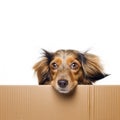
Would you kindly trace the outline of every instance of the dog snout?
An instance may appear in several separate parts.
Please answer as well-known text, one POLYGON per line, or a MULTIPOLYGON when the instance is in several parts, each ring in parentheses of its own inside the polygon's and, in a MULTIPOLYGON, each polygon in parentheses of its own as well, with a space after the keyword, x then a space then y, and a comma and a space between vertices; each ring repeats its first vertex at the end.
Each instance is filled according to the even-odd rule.
POLYGON ((58 83, 59 87, 64 88, 68 85, 68 81, 64 79, 63 80, 59 80, 58 83))

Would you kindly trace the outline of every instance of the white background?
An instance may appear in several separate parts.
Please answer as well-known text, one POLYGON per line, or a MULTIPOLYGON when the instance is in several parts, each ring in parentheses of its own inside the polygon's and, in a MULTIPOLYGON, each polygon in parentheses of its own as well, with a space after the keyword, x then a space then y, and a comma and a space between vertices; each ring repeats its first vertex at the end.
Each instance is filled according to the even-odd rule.
POLYGON ((120 69, 119 71, 120 63, 120 42, 119 44, 120 38, 120 4, 119 0, 73 0, 18 0, 0 0, 0 84, 5 84, 10 85, 8 84, 19 85, 37 85, 37 79, 34 74, 32 67, 36 61, 38 61, 41 54, 41 48, 48 50, 53 52, 58 49, 75 49, 80 51, 84 51, 91 48, 90 52, 98 55, 101 59, 101 61, 107 73, 111 74, 110 76, 100 81, 96 82, 96 84, 120 84, 120 69))

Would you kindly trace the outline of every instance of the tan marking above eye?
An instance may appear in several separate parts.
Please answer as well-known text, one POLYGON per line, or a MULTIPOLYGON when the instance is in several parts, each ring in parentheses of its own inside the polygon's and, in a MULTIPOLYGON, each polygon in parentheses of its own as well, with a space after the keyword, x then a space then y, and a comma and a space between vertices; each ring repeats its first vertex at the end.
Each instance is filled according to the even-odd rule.
POLYGON ((56 58, 52 61, 50 65, 52 69, 56 70, 62 62, 62 60, 61 59, 57 57, 58 58, 56 58))
POLYGON ((70 68, 74 70, 79 68, 81 65, 79 61, 73 57, 68 57, 67 62, 67 63, 70 67, 70 68))

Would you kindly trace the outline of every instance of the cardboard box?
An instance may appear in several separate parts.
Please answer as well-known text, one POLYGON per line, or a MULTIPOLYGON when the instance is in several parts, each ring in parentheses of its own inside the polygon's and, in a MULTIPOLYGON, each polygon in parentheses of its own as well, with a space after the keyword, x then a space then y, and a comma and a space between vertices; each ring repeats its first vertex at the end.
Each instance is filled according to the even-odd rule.
POLYGON ((47 85, 42 85, 44 86, 0 86, 0 120, 120 120, 120 86, 92 86, 78 85, 76 89, 72 95, 62 95, 56 92, 51 86, 47 85))

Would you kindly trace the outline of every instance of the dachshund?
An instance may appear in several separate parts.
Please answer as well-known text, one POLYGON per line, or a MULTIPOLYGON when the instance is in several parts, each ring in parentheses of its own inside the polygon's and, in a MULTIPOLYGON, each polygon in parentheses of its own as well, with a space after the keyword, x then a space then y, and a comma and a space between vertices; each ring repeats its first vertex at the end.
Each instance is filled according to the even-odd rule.
POLYGON ((36 74, 37 74, 39 85, 45 85, 43 84, 49 85, 49 84, 51 85, 60 93, 66 94, 69 93, 74 90, 74 89, 78 84, 87 85, 91 85, 98 80, 108 76, 108 74, 104 73, 103 68, 100 62, 99 57, 93 54, 91 54, 87 52, 82 53, 76 50, 64 50, 62 49, 55 52, 51 52, 44 50, 43 51, 43 58, 33 66, 33 68, 36 74))

